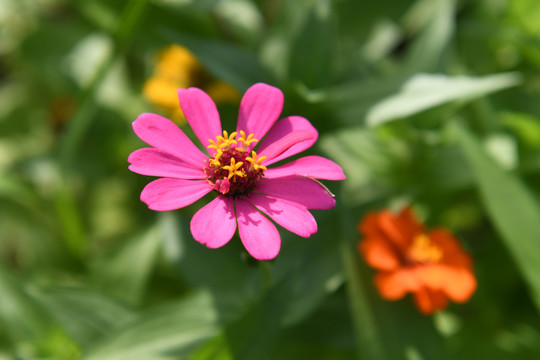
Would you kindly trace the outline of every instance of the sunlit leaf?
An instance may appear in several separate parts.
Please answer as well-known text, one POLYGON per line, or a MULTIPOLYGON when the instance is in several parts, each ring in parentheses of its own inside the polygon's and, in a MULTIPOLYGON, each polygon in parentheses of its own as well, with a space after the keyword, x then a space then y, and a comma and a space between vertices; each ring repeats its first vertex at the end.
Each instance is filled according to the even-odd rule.
POLYGON ((457 100, 466 101, 519 84, 522 78, 516 73, 505 73, 492 75, 483 77, 451 76, 436 74, 419 74, 410 78, 399 93, 381 101, 372 107, 367 115, 367 123, 373 127, 389 121, 413 115, 428 109, 448 102, 457 100))

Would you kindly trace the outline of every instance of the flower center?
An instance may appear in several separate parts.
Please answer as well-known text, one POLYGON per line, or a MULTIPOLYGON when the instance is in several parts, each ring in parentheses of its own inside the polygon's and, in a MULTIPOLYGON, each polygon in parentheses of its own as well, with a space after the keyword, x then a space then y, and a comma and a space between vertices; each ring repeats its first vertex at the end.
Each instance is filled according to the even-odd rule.
POLYGON ((443 256, 443 252, 440 247, 433 243, 429 237, 424 234, 420 234, 414 238, 412 243, 407 252, 407 255, 410 260, 415 263, 435 263, 440 261, 443 256))
POLYGON ((234 132, 229 135, 227 131, 223 131, 223 135, 216 136, 216 140, 209 140, 210 144, 206 147, 215 149, 216 153, 209 159, 204 171, 208 182, 214 186, 214 190, 224 195, 240 197, 248 194, 254 187, 259 180, 263 177, 266 167, 260 163, 266 159, 266 156, 258 157, 255 151, 251 151, 251 156, 247 151, 250 144, 258 142, 258 139, 253 138, 253 134, 246 135, 241 129, 239 138, 237 139, 238 132, 234 132))

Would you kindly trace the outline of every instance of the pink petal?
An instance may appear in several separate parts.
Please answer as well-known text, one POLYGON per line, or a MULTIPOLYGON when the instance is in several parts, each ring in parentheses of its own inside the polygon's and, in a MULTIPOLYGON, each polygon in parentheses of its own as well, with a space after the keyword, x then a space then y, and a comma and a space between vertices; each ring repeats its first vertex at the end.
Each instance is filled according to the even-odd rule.
POLYGON ((301 152, 311 147, 316 141, 318 137, 318 132, 307 119, 299 116, 290 116, 280 120, 272 127, 267 135, 259 145, 257 152, 261 152, 273 143, 282 138, 290 132, 298 130, 305 130, 313 133, 314 137, 308 140, 298 143, 290 148, 279 156, 265 163, 269 164, 277 162, 283 159, 301 152))
POLYGON ((319 179, 334 180, 342 180, 346 178, 341 167, 332 161, 319 156, 305 156, 307 157, 300 158, 275 168, 268 169, 265 173, 265 178, 278 178, 293 175, 297 175, 319 179))
POLYGON ((139 174, 151 176, 166 177, 170 177, 182 179, 204 179, 205 175, 202 166, 195 167, 195 166, 175 156, 161 150, 154 148, 142 148, 131 153, 128 158, 128 162, 131 163, 129 170, 139 174))
POLYGON ((255 193, 252 193, 248 199, 255 207, 266 214, 277 223, 286 229, 298 235, 306 238, 317 232, 317 224, 314 218, 306 208, 296 203, 281 199, 267 196, 255 193))
POLYGON ((220 119, 215 103, 205 92, 197 88, 191 87, 193 88, 183 89, 181 88, 177 91, 181 108, 188 122, 203 146, 209 145, 209 140, 215 140, 216 136, 222 135, 222 131, 220 119))
POLYGON ((301 205, 309 209, 316 209, 325 210, 334 208, 336 202, 332 194, 321 184, 313 179, 296 176, 273 179, 262 179, 257 185, 256 190, 266 195, 287 200, 301 205))
POLYGON ((189 180, 169 178, 160 178, 149 183, 143 190, 140 197, 142 201, 146 203, 150 209, 160 211, 167 211, 181 208, 191 204, 201 198, 212 190, 212 186, 205 180, 189 180))
POLYGON ((311 139, 315 136, 312 132, 305 130, 298 130, 290 133, 286 135, 278 140, 274 142, 263 150, 258 155, 268 157, 262 162, 264 165, 273 163, 273 161, 271 161, 284 153, 292 147, 300 143, 311 139))
POLYGON ((274 124, 280 115, 283 107, 284 98, 282 92, 278 88, 262 83, 257 83, 249 88, 244 95, 241 101, 238 120, 237 131, 244 130, 247 136, 252 133, 256 139, 261 140, 268 131, 274 124))
POLYGON ((269 260, 275 258, 279 252, 281 242, 279 233, 274 224, 252 206, 250 203, 243 199, 236 199, 236 210, 238 221, 239 234, 243 244, 246 249, 255 259, 262 260, 269 260))
POLYGON ((202 166, 207 158, 178 127, 170 120, 156 114, 148 113, 142 113, 132 124, 134 131, 139 138, 148 144, 156 148, 181 158, 185 161, 197 166, 202 166))
POLYGON ((231 197, 219 196, 199 210, 192 218, 190 226, 193 237, 202 244, 206 244, 210 248, 218 248, 226 244, 233 236, 236 230, 236 221, 234 209, 234 202, 231 197))

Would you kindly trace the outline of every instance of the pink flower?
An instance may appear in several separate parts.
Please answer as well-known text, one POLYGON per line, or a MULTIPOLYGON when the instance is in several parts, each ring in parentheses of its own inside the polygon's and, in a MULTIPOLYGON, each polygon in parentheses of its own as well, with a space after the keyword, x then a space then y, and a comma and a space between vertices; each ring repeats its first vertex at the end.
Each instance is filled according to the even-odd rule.
POLYGON ((289 231, 306 238, 317 232, 317 222, 307 209, 331 209, 336 205, 333 195, 315 179, 342 180, 345 176, 341 168, 330 160, 317 156, 307 156, 273 168, 266 167, 307 149, 315 143, 319 134, 306 118, 295 116, 290 116, 277 121, 283 106, 283 94, 279 89, 260 82, 249 88, 242 98, 236 131, 230 134, 222 130, 220 118, 216 106, 209 96, 198 88, 177 89, 181 108, 194 132, 208 153, 202 151, 171 121, 156 114, 146 113, 140 115, 133 123, 133 128, 137 136, 152 147, 135 150, 129 157, 131 171, 144 175, 162 177, 149 183, 141 192, 141 199, 151 210, 164 211, 178 209, 191 204, 212 191, 218 196, 198 211, 191 220, 191 231, 194 239, 210 248, 218 248, 226 244, 235 234, 237 227, 242 242, 249 253, 258 260, 273 259, 279 253, 281 242, 280 236, 275 226, 269 218, 289 231))

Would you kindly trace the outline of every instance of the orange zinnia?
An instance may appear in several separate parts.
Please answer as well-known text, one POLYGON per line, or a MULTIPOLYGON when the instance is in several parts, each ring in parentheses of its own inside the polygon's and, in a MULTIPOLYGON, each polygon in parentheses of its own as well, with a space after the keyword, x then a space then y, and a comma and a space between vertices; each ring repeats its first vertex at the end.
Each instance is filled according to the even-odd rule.
POLYGON ((477 283, 473 271, 471 257, 461 246, 454 236, 445 229, 437 228, 429 231, 417 220, 408 206, 397 215, 387 210, 369 213, 359 225, 359 231, 364 235, 364 239, 358 244, 358 248, 368 264, 379 271, 375 277, 374 281, 377 288, 382 297, 388 300, 396 300, 402 298, 409 292, 414 294, 415 303, 422 313, 429 314, 446 307, 449 299, 461 303, 467 301, 475 291, 477 283))

